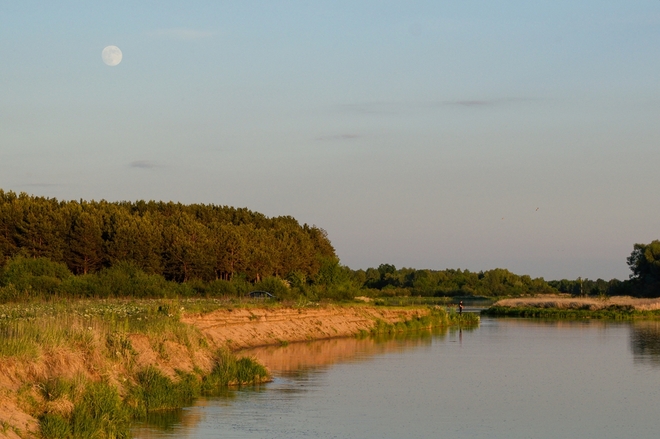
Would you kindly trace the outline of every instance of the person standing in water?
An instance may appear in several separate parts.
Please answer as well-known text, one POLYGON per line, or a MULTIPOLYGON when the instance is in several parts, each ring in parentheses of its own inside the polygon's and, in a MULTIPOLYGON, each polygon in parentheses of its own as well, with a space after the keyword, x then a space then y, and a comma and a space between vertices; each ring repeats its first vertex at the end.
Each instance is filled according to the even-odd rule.
POLYGON ((463 310, 463 302, 461 301, 459 301, 459 307, 458 305, 459 311, 459 315, 461 315, 463 310))

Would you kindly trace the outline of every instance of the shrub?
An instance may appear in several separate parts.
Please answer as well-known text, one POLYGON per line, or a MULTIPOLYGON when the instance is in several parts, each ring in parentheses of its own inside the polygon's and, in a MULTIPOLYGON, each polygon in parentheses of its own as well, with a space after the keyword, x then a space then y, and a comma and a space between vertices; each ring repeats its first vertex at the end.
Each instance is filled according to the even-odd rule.
POLYGON ((51 295, 57 292, 63 280, 70 278, 72 274, 64 264, 55 262, 45 258, 28 258, 21 256, 17 256, 9 261, 5 266, 0 273, 0 286, 8 286, 12 285, 19 291, 30 291, 32 295, 51 295))

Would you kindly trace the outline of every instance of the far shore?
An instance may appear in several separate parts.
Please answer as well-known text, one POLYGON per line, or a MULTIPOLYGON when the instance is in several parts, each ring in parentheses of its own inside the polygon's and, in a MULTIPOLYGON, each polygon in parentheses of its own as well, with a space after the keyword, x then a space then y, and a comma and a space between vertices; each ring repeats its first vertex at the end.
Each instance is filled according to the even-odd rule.
POLYGON ((489 308, 483 311, 483 314, 494 316, 555 318, 589 318, 612 319, 660 318, 660 298, 635 298, 627 296, 581 297, 575 297, 563 295, 511 298, 499 300, 489 308))

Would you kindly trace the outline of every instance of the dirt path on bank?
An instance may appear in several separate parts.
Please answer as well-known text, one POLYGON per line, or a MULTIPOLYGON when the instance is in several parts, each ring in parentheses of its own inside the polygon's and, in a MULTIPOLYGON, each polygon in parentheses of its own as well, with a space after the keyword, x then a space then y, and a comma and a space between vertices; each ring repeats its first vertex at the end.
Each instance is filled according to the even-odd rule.
POLYGON ((388 309, 369 307, 354 307, 329 306, 320 308, 275 308, 220 310, 204 315, 187 315, 181 320, 197 327, 217 347, 228 347, 233 350, 260 346, 275 345, 285 342, 296 342, 353 336, 362 330, 367 331, 371 330, 378 319, 391 323, 412 319, 413 317, 425 315, 429 311, 422 309, 388 309))

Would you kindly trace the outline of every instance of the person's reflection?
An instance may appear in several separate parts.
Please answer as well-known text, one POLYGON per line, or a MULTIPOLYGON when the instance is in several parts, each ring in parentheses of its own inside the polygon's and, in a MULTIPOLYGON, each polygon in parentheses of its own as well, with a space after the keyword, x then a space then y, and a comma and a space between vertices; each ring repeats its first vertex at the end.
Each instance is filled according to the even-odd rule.
POLYGON ((462 345, 462 328, 459 328, 459 345, 462 345))

